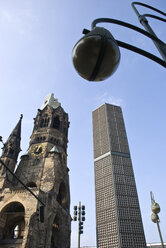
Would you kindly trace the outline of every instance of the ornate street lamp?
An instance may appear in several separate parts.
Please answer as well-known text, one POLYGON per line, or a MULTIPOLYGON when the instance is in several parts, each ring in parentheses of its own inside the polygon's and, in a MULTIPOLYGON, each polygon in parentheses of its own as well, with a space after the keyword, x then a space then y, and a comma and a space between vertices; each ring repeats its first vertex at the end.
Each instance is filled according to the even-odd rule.
POLYGON ((165 16, 165 13, 152 7, 151 6, 136 2, 133 2, 132 5, 142 24, 146 27, 147 31, 145 31, 131 24, 121 21, 115 19, 105 18, 100 18, 93 21, 91 25, 92 30, 90 31, 86 29, 83 30, 83 34, 85 34, 76 44, 73 49, 72 53, 73 63, 75 68, 79 75, 87 80, 92 81, 100 81, 104 80, 113 74, 116 70, 119 64, 120 60, 120 52, 119 47, 122 47, 142 55, 154 61, 162 66, 166 68, 166 44, 158 38, 150 27, 146 19, 146 16, 154 18, 164 22, 166 22, 166 19, 146 14, 141 16, 135 7, 136 4, 144 6, 149 8, 165 16), (99 23, 111 23, 123 26, 136 31, 152 39, 163 58, 163 60, 158 57, 139 48, 123 42, 118 40, 115 40, 113 36, 109 31, 104 28, 95 26, 99 23))
POLYGON ((157 225, 158 230, 161 242, 161 244, 162 248, 164 248, 164 244, 160 228, 159 224, 160 220, 158 214, 160 211, 160 207, 158 203, 156 202, 155 202, 153 193, 151 192, 150 191, 151 199, 151 208, 152 212, 151 217, 152 222, 156 223, 157 225))

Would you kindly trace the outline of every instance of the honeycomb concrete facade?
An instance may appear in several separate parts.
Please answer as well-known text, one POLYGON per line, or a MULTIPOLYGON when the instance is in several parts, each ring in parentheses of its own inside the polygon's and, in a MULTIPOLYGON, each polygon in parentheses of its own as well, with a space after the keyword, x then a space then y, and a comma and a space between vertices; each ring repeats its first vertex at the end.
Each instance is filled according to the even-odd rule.
POLYGON ((93 112, 93 132, 94 154, 95 182, 96 206, 97 243, 97 248, 145 248, 146 244, 142 222, 136 187, 128 143, 126 132, 121 109, 120 107, 108 104, 104 104, 93 112))
MULTIPOLYGON (((63 109, 58 101, 50 93, 46 98, 42 106, 38 111, 36 118, 34 120, 34 128, 30 140, 30 144, 26 153, 21 156, 21 160, 15 172, 18 178, 45 204, 44 211, 44 223, 39 218, 39 210, 42 204, 18 182, 16 178, 6 171, 2 165, 0 167, 0 248, 70 248, 71 218, 70 209, 69 170, 67 166, 67 157, 68 129, 69 125, 68 116, 63 109)), ((1 160, 14 172, 20 148, 21 130, 21 117, 18 123, 4 145, 1 160)))

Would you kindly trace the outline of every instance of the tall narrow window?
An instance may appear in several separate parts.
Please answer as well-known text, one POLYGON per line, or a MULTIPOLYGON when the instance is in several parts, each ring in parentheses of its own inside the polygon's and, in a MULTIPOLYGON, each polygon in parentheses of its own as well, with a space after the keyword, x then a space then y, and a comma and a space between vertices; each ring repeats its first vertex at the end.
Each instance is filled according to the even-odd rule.
POLYGON ((60 128, 60 123, 59 116, 55 116, 57 117, 54 117, 53 122, 53 128, 58 129, 60 128))
POLYGON ((46 127, 48 127, 50 119, 49 117, 45 117, 43 118, 42 118, 40 122, 40 126, 41 128, 46 127))
POLYGON ((66 188, 64 183, 61 183, 59 189, 59 194, 58 192, 57 200, 62 207, 66 209, 68 209, 68 205, 67 194, 66 188))

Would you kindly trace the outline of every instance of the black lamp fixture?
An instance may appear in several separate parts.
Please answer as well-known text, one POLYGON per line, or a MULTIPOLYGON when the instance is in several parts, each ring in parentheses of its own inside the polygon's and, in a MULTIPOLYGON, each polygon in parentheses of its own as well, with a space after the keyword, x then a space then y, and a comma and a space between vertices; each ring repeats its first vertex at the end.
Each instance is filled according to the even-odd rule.
POLYGON ((118 67, 120 60, 120 52, 119 47, 122 47, 142 55, 154 61, 162 66, 166 68, 166 44, 157 37, 154 32, 149 25, 146 17, 154 18, 161 21, 166 22, 166 19, 156 16, 147 14, 141 15, 136 8, 135 5, 140 5, 151 9, 165 16, 166 16, 166 13, 163 12, 143 3, 133 2, 132 6, 138 17, 141 23, 147 31, 145 31, 131 24, 121 21, 115 19, 105 18, 100 18, 93 21, 91 25, 92 30, 90 31, 86 29, 83 30, 83 34, 85 34, 76 44, 73 49, 72 53, 73 63, 76 70, 80 76, 87 80, 92 81, 103 81, 114 73, 118 67), (139 48, 115 39, 110 32, 106 29, 102 27, 95 27, 99 23, 111 23, 123 26, 136 31, 144 35, 153 40, 163 59, 163 60, 150 53, 139 48))

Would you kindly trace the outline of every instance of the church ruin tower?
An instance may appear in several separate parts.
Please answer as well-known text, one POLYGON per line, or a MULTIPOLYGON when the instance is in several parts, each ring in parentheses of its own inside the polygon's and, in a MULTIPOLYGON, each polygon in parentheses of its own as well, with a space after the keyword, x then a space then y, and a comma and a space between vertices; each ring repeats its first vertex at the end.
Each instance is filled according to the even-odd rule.
MULTIPOLYGON (((21 137, 21 124, 22 118, 23 116, 21 115, 20 119, 16 126, 13 130, 8 139, 4 145, 3 149, 2 147, 3 152, 2 153, 1 159, 8 167, 12 172, 14 172, 17 161, 18 156, 20 151, 21 151, 20 145, 21 137)), ((0 188, 7 187, 10 185, 10 181, 12 180, 12 177, 10 173, 1 165, 0 166, 0 188)))
MULTIPOLYGON (((0 247, 17 248, 70 248, 70 236, 71 228, 70 205, 69 178, 68 172, 67 161, 68 128, 69 126, 68 115, 63 109, 57 99, 54 98, 53 94, 49 94, 40 108, 34 121, 34 126, 27 152, 22 155, 20 162, 14 174, 45 204, 44 211, 44 221, 40 219, 39 209, 41 209, 42 204, 29 192, 23 187, 15 177, 11 176, 6 179, 7 174, 1 164, 0 177, 0 247)), ((4 145, 3 151, 1 159, 6 165, 11 166, 10 169, 14 171, 16 164, 18 154, 20 150, 21 117, 17 125, 10 136, 8 140, 4 145), (14 152, 10 154, 10 142, 14 148, 14 152)))

